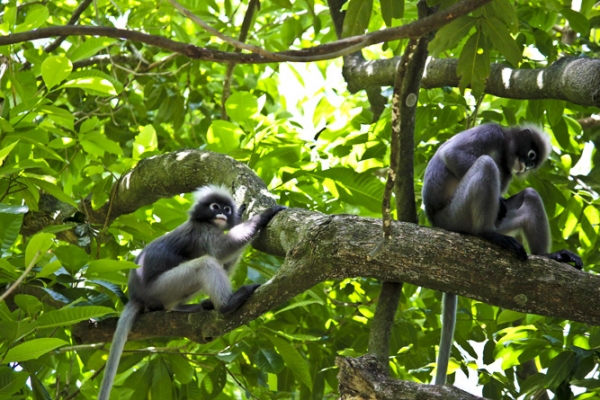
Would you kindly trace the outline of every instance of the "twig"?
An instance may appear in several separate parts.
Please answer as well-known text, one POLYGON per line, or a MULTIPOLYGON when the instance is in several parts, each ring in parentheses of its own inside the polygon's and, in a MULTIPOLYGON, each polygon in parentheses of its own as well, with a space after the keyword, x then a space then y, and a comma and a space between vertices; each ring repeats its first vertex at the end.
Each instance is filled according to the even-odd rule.
POLYGON ((40 256, 40 251, 38 250, 35 254, 29 265, 27 267, 21 276, 4 292, 0 298, 0 302, 5 300, 5 299, 11 292, 15 290, 18 286, 25 278, 28 274, 33 268, 38 260, 39 254, 40 256))

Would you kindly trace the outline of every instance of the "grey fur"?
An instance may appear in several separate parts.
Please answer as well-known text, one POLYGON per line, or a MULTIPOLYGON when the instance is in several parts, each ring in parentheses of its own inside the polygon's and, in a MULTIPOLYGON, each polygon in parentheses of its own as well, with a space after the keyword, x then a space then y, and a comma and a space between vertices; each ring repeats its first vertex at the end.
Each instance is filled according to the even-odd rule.
POLYGON ((122 351, 137 314, 144 311, 167 310, 190 312, 214 308, 225 314, 235 311, 256 289, 259 285, 245 285, 233 294, 229 277, 234 270, 243 251, 260 230, 264 228, 275 215, 286 207, 276 206, 271 208, 243 223, 240 222, 244 207, 236 208, 230 193, 225 188, 211 185, 200 189, 195 193, 196 201, 190 212, 190 219, 173 231, 149 243, 134 261, 141 267, 130 272, 128 284, 130 299, 118 322, 99 395, 99 400, 108 400, 122 351), (210 299, 200 304, 184 304, 201 292, 207 293, 210 299))
MULTIPOLYGON (((514 175, 523 176, 531 170, 539 168, 547 158, 551 149, 547 135, 534 126, 503 127, 497 124, 485 124, 460 133, 441 145, 427 167, 425 174, 422 195, 426 214, 432 225, 449 230, 479 236, 509 250, 520 260, 527 260, 527 252, 515 236, 526 242, 532 254, 541 255, 563 262, 573 262, 579 270, 582 265, 581 258, 566 250, 548 254, 550 247, 550 234, 549 225, 541 197, 534 189, 528 188, 507 199, 501 197, 506 191, 514 175)), ((448 294, 443 296, 443 324, 437 365, 436 384, 444 384, 451 350, 456 316, 456 295, 448 294)))

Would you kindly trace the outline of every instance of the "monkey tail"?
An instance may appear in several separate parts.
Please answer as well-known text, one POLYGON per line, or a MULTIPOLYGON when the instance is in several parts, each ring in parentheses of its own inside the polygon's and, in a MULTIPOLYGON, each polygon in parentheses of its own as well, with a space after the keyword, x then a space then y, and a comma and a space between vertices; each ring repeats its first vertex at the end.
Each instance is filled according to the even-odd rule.
POLYGON ((141 305, 131 299, 126 305, 119 318, 115 332, 113 337, 113 341, 111 347, 99 393, 98 400, 108 400, 117 370, 120 358, 129 333, 131 331, 134 320, 141 310, 141 305))
POLYGON ((444 293, 442 300, 442 329, 440 341, 435 382, 436 385, 442 385, 446 383, 447 373, 452 346, 456 320, 457 300, 457 294, 444 293))

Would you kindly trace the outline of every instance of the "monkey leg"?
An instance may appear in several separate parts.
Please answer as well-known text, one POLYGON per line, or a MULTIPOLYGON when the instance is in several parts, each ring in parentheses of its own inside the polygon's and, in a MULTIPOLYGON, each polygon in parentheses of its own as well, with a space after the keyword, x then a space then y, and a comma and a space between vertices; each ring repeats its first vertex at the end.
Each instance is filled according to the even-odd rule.
POLYGON ((526 189, 512 196, 505 201, 507 211, 505 217, 496 223, 496 227, 497 231, 510 236, 521 235, 525 238, 531 253, 537 255, 544 255, 548 254, 550 247, 550 233, 549 224, 542 200, 539 194, 533 188, 526 188, 526 189))
MULTIPOLYGON (((189 300, 199 292, 204 292, 209 296, 218 310, 227 305, 232 294, 231 284, 227 274, 221 265, 215 258, 208 256, 204 256, 199 258, 188 261, 173 268, 160 275, 148 288, 150 295, 154 299, 162 304, 165 310, 170 310, 175 309, 179 304, 189 300)), ((180 307, 179 311, 190 311, 190 308, 180 307)))
POLYGON ((500 173, 493 159, 488 156, 480 156, 467 171, 456 187, 450 203, 436 214, 432 225, 449 230, 477 235, 483 232, 494 230, 494 224, 498 214, 500 191, 500 173))

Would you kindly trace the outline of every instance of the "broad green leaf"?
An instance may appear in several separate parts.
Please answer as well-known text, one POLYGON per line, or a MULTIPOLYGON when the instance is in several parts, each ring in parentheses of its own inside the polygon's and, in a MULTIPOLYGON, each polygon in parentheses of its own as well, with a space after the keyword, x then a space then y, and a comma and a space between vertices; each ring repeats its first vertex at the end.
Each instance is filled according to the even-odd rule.
POLYGON ((201 382, 200 387, 202 394, 201 398, 209 400, 214 398, 222 392, 225 385, 227 381, 227 373, 225 367, 222 363, 218 363, 212 371, 205 375, 201 382))
POLYGON ((207 132, 208 148, 210 150, 226 154, 238 149, 243 131, 231 122, 220 120, 214 120, 212 123, 207 132))
POLYGON ((521 62, 522 58, 521 50, 510 34, 507 28, 500 19, 493 17, 485 20, 484 28, 488 37, 496 49, 497 49, 502 53, 509 63, 516 67, 521 62))
POLYGON ((589 32, 590 28, 590 22, 585 16, 578 12, 570 8, 564 8, 561 12, 563 16, 567 19, 571 28, 581 35, 583 36, 587 36, 589 32))
POLYGON ((147 125, 140 128, 140 133, 136 136, 133 145, 133 159, 139 159, 141 155, 145 152, 149 152, 157 150, 157 137, 155 129, 152 125, 147 125))
POLYGON ((20 141, 16 141, 0 149, 0 165, 8 155, 18 143, 20 141))
POLYGON ((405 4, 404 0, 379 0, 381 9, 381 15, 387 27, 392 27, 392 18, 398 19, 403 17, 404 13, 404 8, 405 4))
POLYGON ((384 188, 384 184, 370 172, 360 173, 348 168, 332 168, 327 170, 313 173, 316 176, 328 178, 333 180, 338 190, 340 200, 351 204, 364 207, 369 210, 376 213, 381 211, 381 201, 384 188))
POLYGON ((45 85, 50 89, 57 85, 69 76, 72 70, 73 66, 71 62, 67 57, 61 56, 49 56, 42 64, 41 72, 45 85))
POLYGON ((123 90, 123 84, 112 76, 104 72, 100 71, 96 69, 87 69, 83 70, 79 70, 71 73, 70 78, 73 79, 88 78, 90 77, 102 79, 109 81, 115 89, 117 93, 121 93, 123 90))
POLYGON ((62 245, 64 246, 59 246, 54 249, 54 253, 58 259, 65 268, 68 271, 73 275, 86 265, 89 260, 89 256, 83 249, 78 246, 72 245, 62 245))
POLYGON ((552 389, 556 389, 562 382, 573 374, 577 365, 576 354, 571 351, 565 351, 553 358, 548 367, 548 370, 546 374, 546 386, 552 389))
POLYGON ((54 260, 42 267, 41 271, 36 274, 36 278, 37 276, 39 278, 48 276, 59 270, 62 266, 61 262, 56 259, 54 260))
POLYGON ((29 378, 29 374, 23 370, 18 372, 13 369, 6 366, 0 366, 0 398, 7 399, 11 398, 11 396, 21 390, 25 389, 25 386, 29 378))
POLYGON ((130 261, 115 260, 105 259, 100 259, 89 262, 89 266, 87 270, 86 269, 86 274, 99 274, 107 272, 112 272, 119 271, 127 269, 133 269, 138 268, 138 265, 130 261))
POLYGON ((518 27, 519 21, 516 13, 515 6, 508 0, 495 0, 485 6, 485 8, 490 7, 495 11, 495 17, 500 18, 509 29, 511 33, 516 34, 519 32, 518 27))
POLYGON ((68 307, 56 310, 45 312, 37 319, 37 325, 39 329, 55 327, 72 325, 79 322, 93 318, 116 313, 113 309, 107 307, 97 306, 82 306, 80 307, 68 307))
POLYGON ((109 139, 104 135, 99 133, 90 132, 82 135, 80 141, 82 146, 86 152, 100 156, 104 156, 105 152, 106 152, 118 155, 122 155, 123 153, 121 146, 116 142, 109 139))
POLYGON ((166 367, 162 358, 158 358, 151 364, 153 368, 153 373, 151 391, 151 399, 161 399, 168 400, 172 398, 172 383, 171 378, 169 372, 166 367))
POLYGON ((44 25, 50 14, 48 8, 44 6, 34 5, 27 8, 25 21, 21 24, 17 25, 15 29, 15 33, 28 31, 33 30, 40 27, 44 25))
POLYGON ((70 80, 61 86, 61 88, 78 88, 83 90, 87 92, 92 95, 105 96, 113 96, 118 95, 114 87, 110 81, 104 78, 94 77, 87 77, 85 78, 79 78, 70 80))
POLYGON ((257 98, 248 92, 235 92, 227 100, 225 104, 228 116, 233 120, 239 123, 242 123, 249 119, 259 112, 257 98))
POLYGON ((438 57, 443 52, 454 48, 469 35, 468 34, 475 24, 476 19, 470 16, 462 16, 441 28, 429 45, 429 50, 434 57, 438 57))
POLYGON ((285 364, 299 381, 305 384, 307 388, 312 389, 312 379, 310 373, 309 367, 306 361, 294 346, 293 346, 285 340, 272 335, 266 335, 276 348, 283 359, 285 364))
MULTIPOLYGON (((5 255, 16 240, 19 234, 23 219, 23 213, 6 213, 0 212, 0 247, 1 255, 5 255)), ((21 208, 28 209, 27 207, 23 207, 21 208)))
POLYGON ((264 347, 259 344, 259 346, 255 354, 254 361, 259 369, 265 372, 274 373, 279 373, 284 367, 284 362, 282 357, 273 349, 264 347))
POLYGON ((497 322, 498 325, 515 321, 523 318, 527 315, 526 314, 510 310, 505 309, 499 314, 497 322))
POLYGON ((25 253, 25 265, 28 266, 36 262, 51 248, 54 242, 55 235, 48 233, 38 233, 31 238, 28 242, 27 247, 25 253))
POLYGON ((103 37, 90 37, 92 38, 87 38, 81 43, 76 46, 72 46, 67 53, 67 55, 73 62, 96 55, 99 51, 108 48, 112 44, 116 42, 116 39, 109 38, 103 37))
POLYGON ((42 309, 42 304, 35 296, 29 295, 19 294, 14 297, 15 304, 29 316, 33 316, 42 309))
POLYGON ((51 106, 47 105, 43 105, 39 107, 39 111, 46 113, 49 119, 58 125, 67 128, 70 132, 74 131, 74 126, 75 118, 73 114, 67 110, 59 107, 51 106))
POLYGON ((468 39, 461 52, 457 66, 457 74, 461 76, 460 81, 460 88, 463 92, 469 85, 476 98, 483 94, 485 81, 489 75, 490 71, 490 60, 488 47, 484 36, 482 32, 479 30, 468 39))
POLYGON ((344 21, 342 37, 344 38, 364 34, 368 27, 370 21, 373 5, 373 0, 349 0, 348 7, 344 21))
POLYGON ((69 344, 63 340, 55 338, 42 338, 40 339, 34 339, 18 345, 8 350, 6 356, 3 360, 4 363, 17 362, 21 362, 35 359, 57 348, 69 344))
POLYGON ((50 182, 39 179, 29 177, 24 180, 28 181, 44 190, 46 193, 50 194, 55 197, 59 200, 66 203, 76 207, 78 206, 76 202, 69 196, 64 193, 61 189, 54 184, 50 182))

